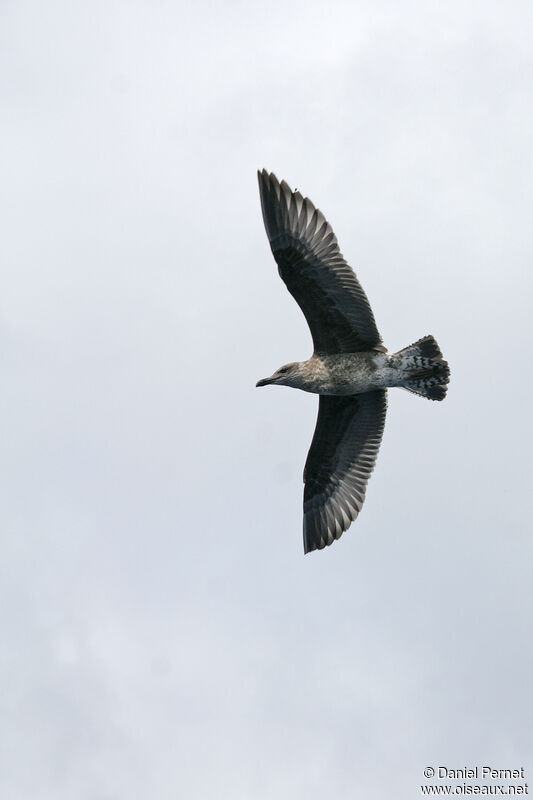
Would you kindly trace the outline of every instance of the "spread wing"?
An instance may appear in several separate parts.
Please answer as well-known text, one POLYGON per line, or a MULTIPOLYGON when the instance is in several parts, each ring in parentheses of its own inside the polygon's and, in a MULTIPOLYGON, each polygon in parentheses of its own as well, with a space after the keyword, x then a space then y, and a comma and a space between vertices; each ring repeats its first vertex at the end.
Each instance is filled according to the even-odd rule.
POLYGON ((318 417, 314 435, 304 470, 304 549, 306 553, 315 549, 321 549, 338 539, 355 519, 363 505, 367 483, 375 464, 384 428, 386 412, 386 390, 379 390, 351 396, 320 395, 318 417))
POLYGON ((346 262, 340 252, 335 234, 323 215, 308 198, 304 199, 299 192, 293 192, 284 180, 279 183, 275 175, 264 170, 258 173, 263 219, 273 254, 277 262, 280 275, 303 312, 310 328, 316 354, 356 352, 374 349, 384 351, 369 302, 353 270, 346 262))

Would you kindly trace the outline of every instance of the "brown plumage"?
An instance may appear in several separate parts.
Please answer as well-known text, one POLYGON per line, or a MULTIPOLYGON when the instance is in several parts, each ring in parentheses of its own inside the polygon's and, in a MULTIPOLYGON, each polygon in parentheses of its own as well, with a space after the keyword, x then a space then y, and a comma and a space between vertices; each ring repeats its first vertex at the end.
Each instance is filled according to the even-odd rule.
POLYGON ((304 473, 304 551, 320 549, 338 539, 357 516, 363 504, 367 483, 376 461, 384 427, 386 411, 386 387, 399 386, 432 399, 444 399, 450 371, 433 337, 428 336, 390 356, 383 345, 367 298, 355 274, 340 252, 335 235, 322 213, 306 198, 264 170, 258 173, 261 202, 265 227, 280 275, 305 315, 313 337, 314 353, 307 361, 287 364, 271 376, 258 382, 258 386, 270 384, 286 385, 320 394, 318 418, 304 473))

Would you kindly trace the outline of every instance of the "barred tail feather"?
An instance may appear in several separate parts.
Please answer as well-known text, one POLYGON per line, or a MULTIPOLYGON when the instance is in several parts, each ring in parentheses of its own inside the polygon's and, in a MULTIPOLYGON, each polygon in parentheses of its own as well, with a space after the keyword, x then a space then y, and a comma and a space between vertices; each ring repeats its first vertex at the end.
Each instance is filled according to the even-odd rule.
POLYGON ((400 385, 409 391, 432 400, 443 400, 446 395, 450 372, 448 364, 443 358, 439 347, 434 337, 429 335, 424 337, 400 351, 393 356, 395 362, 398 367, 406 376, 400 385))
POLYGON ((403 387, 409 391, 432 400, 442 401, 445 397, 447 392, 447 378, 445 383, 438 376, 429 376, 409 379, 404 383, 403 387))

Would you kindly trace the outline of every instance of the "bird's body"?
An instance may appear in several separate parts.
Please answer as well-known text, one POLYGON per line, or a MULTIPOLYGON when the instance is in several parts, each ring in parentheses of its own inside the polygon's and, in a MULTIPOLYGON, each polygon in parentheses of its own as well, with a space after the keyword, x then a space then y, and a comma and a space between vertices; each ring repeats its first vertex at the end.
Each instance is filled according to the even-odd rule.
POLYGON ((386 411, 386 388, 400 387, 433 400, 442 400, 445 396, 450 373, 434 337, 426 336, 395 354, 388 354, 379 335, 370 305, 354 273, 342 256, 330 225, 310 201, 264 170, 258 174, 265 228, 282 278, 304 313, 313 336, 314 353, 308 360, 285 365, 270 377, 258 381, 257 386, 272 384, 289 386, 320 395, 319 412, 315 432, 304 471, 304 551, 320 549, 338 539, 357 516, 363 504, 367 483, 374 466, 383 431, 386 411))
MULTIPOLYGON (((405 378, 405 372, 392 355, 374 351, 357 353, 343 353, 318 355, 314 354, 309 360, 288 365, 292 369, 287 373, 283 373, 275 380, 265 379, 265 381, 300 389, 312 393, 324 395, 353 395, 379 389, 402 385, 405 378)), ((260 380, 258 385, 268 385, 260 380)))

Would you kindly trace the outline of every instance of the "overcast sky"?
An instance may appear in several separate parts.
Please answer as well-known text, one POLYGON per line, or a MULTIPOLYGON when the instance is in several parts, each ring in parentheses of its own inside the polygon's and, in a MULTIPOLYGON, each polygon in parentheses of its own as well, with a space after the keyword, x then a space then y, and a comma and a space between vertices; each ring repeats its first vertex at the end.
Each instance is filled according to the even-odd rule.
POLYGON ((8 800, 250 800, 408 800, 419 796, 425 766, 524 768, 533 786, 532 715, 531 367, 533 62, 531 2, 179 2, 47 2, 4 0, 0 8, 1 168, 0 302, 2 547, 0 563, 1 793, 8 800), (447 401, 435 403, 392 389, 383 443, 360 518, 334 546, 304 557, 302 542, 302 471, 315 423, 317 397, 284 388, 255 389, 255 382, 286 362, 309 357, 312 342, 303 316, 280 280, 264 233, 255 172, 265 166, 313 200, 325 213, 369 297, 384 342, 392 352, 431 332, 452 366, 447 401))

